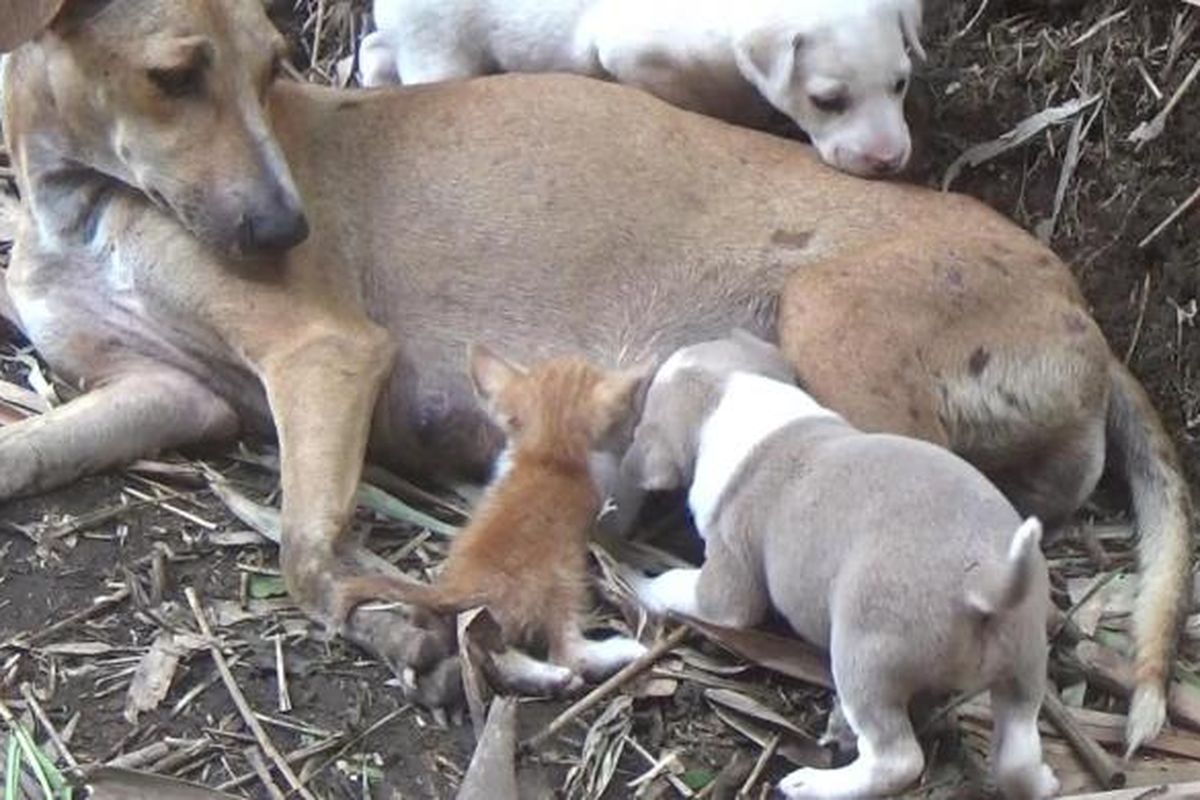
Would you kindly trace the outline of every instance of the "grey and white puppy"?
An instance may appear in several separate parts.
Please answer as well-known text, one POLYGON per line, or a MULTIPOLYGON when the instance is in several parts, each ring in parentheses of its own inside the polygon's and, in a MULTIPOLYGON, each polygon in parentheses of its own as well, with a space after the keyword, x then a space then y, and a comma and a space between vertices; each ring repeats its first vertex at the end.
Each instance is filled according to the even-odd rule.
POLYGON ((673 611, 728 626, 753 627, 772 606, 807 640, 830 650, 833 675, 845 720, 857 738, 858 759, 841 769, 800 769, 783 778, 778 789, 788 798, 840 798, 889 794, 903 790, 921 775, 924 759, 906 709, 914 694, 990 689, 994 716, 992 763, 998 785, 1007 798, 1043 798, 1057 791, 1057 781, 1043 761, 1036 720, 1046 684, 1048 576, 1040 548, 1041 523, 1034 518, 1023 521, 1007 500, 981 473, 947 450, 910 438, 861 432, 797 387, 791 370, 775 347, 738 330, 730 338, 683 348, 664 363, 651 382, 642 419, 622 466, 627 478, 652 491, 689 486, 688 503, 707 550, 702 569, 679 569, 633 581, 640 598, 653 612, 673 611))

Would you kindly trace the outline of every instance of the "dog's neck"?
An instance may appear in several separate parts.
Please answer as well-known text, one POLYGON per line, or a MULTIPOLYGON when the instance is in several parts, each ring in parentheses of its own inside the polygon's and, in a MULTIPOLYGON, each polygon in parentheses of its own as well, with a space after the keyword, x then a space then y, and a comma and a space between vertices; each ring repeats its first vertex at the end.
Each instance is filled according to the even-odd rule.
POLYGON ((746 461, 761 443, 780 429, 796 421, 807 419, 841 419, 834 412, 822 406, 799 387, 752 373, 735 372, 727 380, 717 405, 700 429, 694 476, 688 495, 688 503, 698 530, 705 537, 727 487, 746 461))
POLYGON ((7 58, 0 79, 4 85, 4 124, 23 202, 35 221, 42 246, 55 251, 94 244, 101 238, 104 215, 113 198, 137 191, 105 170, 106 162, 116 162, 94 147, 86 146, 57 113, 57 104, 49 86, 46 57, 37 45, 28 45, 7 58))

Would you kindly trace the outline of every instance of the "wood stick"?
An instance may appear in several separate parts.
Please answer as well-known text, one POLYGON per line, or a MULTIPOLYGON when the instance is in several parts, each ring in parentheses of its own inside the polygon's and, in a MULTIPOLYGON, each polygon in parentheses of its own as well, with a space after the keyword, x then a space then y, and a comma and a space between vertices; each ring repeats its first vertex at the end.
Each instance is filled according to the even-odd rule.
POLYGON ((50 720, 34 693, 30 684, 25 682, 20 685, 20 691, 23 698, 36 718, 45 729, 51 741, 61 757, 69 766, 72 770, 76 770, 80 767, 78 762, 69 750, 64 740, 50 720))
POLYGON ((644 654, 624 667, 565 710, 544 729, 522 743, 519 749, 523 752, 528 752, 554 735, 574 719, 629 682, 650 667, 665 654, 679 645, 690 631, 687 625, 681 625, 670 634, 660 640, 644 654))
POLYGON ((1046 692, 1042 707, 1043 713, 1065 738, 1088 769, 1104 789, 1119 789, 1126 785, 1126 774, 1105 750, 1076 723, 1069 709, 1065 707, 1055 692, 1051 690, 1046 692))
POLYGON ((305 800, 317 800, 314 796, 307 790, 272 742, 259 722, 240 689, 214 636, 193 587, 186 587, 185 595, 204 637, 209 640, 209 650, 228 691, 245 723, 257 740, 262 751, 273 763, 294 791, 305 800))

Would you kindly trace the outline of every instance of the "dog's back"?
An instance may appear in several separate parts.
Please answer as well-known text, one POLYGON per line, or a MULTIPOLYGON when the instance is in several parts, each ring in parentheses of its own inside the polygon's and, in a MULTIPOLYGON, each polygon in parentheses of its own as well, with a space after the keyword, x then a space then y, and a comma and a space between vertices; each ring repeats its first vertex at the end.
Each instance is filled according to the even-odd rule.
POLYGON ((1008 570, 1010 545, 1023 520, 1000 492, 979 472, 949 451, 920 441, 889 435, 859 433, 838 420, 800 422, 764 442, 747 464, 745 476, 733 480, 731 495, 713 519, 721 531, 761 530, 765 578, 772 601, 804 637, 828 648, 836 625, 855 639, 854 647, 887 650, 878 654, 893 665, 895 679, 915 691, 981 688, 1003 675, 1029 668, 1022 653, 1028 648, 1044 648, 1044 622, 1049 593, 1044 560, 1036 554, 1033 579, 1016 605, 986 613, 971 601, 994 595, 1008 570))

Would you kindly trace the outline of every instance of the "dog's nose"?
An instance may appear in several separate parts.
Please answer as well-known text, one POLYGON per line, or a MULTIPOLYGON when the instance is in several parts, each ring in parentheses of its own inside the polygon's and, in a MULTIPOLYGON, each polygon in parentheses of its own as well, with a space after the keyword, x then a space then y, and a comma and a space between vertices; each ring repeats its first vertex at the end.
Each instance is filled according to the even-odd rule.
POLYGON ((306 239, 309 233, 309 225, 306 217, 302 210, 284 207, 263 211, 254 211, 243 214, 239 227, 239 238, 244 252, 259 252, 284 251, 299 244, 306 239))
POLYGON ((872 153, 864 154, 863 159, 870 172, 879 175, 894 173, 904 165, 905 156, 902 152, 884 154, 872 153))

